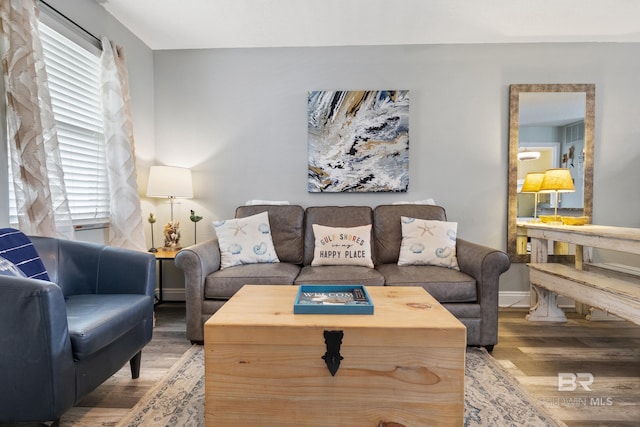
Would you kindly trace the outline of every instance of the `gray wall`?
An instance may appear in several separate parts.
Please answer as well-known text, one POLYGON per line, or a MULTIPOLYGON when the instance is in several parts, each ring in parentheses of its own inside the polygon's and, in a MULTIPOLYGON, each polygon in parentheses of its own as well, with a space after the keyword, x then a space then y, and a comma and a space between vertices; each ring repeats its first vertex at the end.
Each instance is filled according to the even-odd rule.
MULTIPOLYGON (((596 83, 594 223, 640 227, 639 167, 640 106, 637 99, 640 88, 640 44, 524 44, 520 45, 445 45, 321 48, 224 49, 176 51, 154 51, 155 115, 156 154, 158 163, 192 167, 194 174, 195 199, 182 201, 183 243, 193 243, 188 209, 194 209, 206 218, 198 224, 198 241, 214 235, 210 221, 233 216, 235 207, 251 199, 287 200, 305 206, 335 204, 371 205, 432 197, 447 209, 449 220, 459 222, 459 237, 505 250, 506 244, 508 122, 508 87, 515 83, 596 83), (336 89, 410 89, 410 180, 408 194, 309 194, 306 185, 306 91, 336 89)), ((525 268, 518 264, 502 277, 501 291, 528 291, 525 268)))
MULTIPOLYGON (((145 218, 151 210, 158 215, 155 232, 158 246, 161 225, 168 220, 169 208, 161 200, 144 198, 149 164, 165 164, 193 167, 196 198, 180 202, 176 215, 182 222, 183 246, 193 243, 193 224, 187 219, 190 208, 206 218, 198 224, 198 242, 213 235, 211 220, 231 217, 236 206, 250 199, 288 200, 304 206, 334 204, 372 205, 431 197, 447 208, 449 220, 458 221, 460 237, 503 249, 506 245, 508 105, 508 85, 515 83, 596 83, 596 106, 594 223, 640 227, 640 198, 638 194, 640 150, 640 105, 636 101, 640 88, 640 44, 442 45, 326 48, 227 49, 153 52, 92 0, 75 1, 51 0, 51 4, 96 35, 105 35, 126 49, 132 99, 139 186, 145 218), (306 188, 306 92, 333 89, 407 89, 411 91, 410 170, 409 192, 404 194, 308 194, 306 188)), ((528 291, 525 267, 516 266, 502 277, 502 291, 528 291)), ((181 286, 179 272, 166 269, 166 287, 181 286)), ((7 225, 5 193, 0 199, 0 224, 7 225)), ((0 157, 0 172, 6 172, 5 155, 0 157)), ((87 240, 99 240, 102 236, 91 235, 87 240)))

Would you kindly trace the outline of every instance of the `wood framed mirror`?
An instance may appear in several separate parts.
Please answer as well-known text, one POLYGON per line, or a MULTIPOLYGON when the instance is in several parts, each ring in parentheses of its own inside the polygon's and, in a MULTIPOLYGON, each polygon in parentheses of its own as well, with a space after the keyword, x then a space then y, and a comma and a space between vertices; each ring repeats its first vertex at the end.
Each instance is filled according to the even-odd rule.
MULTIPOLYGON (((508 212, 507 251, 511 261, 516 263, 529 262, 530 258, 527 248, 526 237, 518 236, 518 223, 529 221, 536 215, 544 214, 546 209, 557 208, 560 215, 588 217, 590 223, 592 218, 593 184, 594 124, 595 116, 595 84, 515 84, 510 86, 509 143, 508 212), (542 172, 552 168, 568 168, 571 172, 576 191, 563 199, 548 195, 541 196, 540 200, 535 199, 533 194, 524 194, 519 191, 527 172, 542 172)), ((551 254, 549 262, 571 262, 572 255, 551 254)))

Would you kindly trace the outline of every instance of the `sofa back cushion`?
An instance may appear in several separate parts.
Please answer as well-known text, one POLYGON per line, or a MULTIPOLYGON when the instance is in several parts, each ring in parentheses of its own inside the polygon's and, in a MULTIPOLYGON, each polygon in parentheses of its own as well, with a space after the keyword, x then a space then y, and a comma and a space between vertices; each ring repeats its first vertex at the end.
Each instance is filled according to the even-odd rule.
POLYGON ((315 238, 313 230, 313 224, 316 224, 331 227, 354 227, 372 224, 373 220, 373 216, 372 209, 367 206, 322 206, 320 207, 307 207, 305 217, 304 248, 304 265, 310 265, 313 261, 315 245, 315 238))
POLYGON ((235 214, 236 218, 243 218, 264 212, 268 212, 270 226, 273 243, 279 260, 283 262, 298 264, 302 264, 303 260, 303 236, 304 210, 301 206, 295 205, 252 205, 238 207, 235 214))
POLYGON ((373 211, 373 232, 374 252, 376 263, 384 264, 397 263, 398 261, 402 239, 402 233, 401 218, 402 216, 420 219, 446 221, 446 213, 444 207, 433 205, 425 205, 408 204, 404 205, 381 205, 376 207, 373 211))

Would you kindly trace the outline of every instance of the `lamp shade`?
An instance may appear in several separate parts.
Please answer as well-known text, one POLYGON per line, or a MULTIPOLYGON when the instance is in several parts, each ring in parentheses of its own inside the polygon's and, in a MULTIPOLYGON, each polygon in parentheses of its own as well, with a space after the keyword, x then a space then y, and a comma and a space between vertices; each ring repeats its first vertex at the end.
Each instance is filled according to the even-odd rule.
POLYGON ((540 186, 540 192, 573 192, 576 190, 569 170, 565 168, 556 168, 545 171, 543 179, 540 186))
POLYGON ((186 168, 169 166, 151 166, 149 174, 149 178, 147 188, 147 197, 177 198, 193 198, 193 192, 192 177, 190 169, 186 168))
POLYGON ((521 193, 536 193, 540 191, 541 184, 545 174, 544 172, 529 172, 525 177, 525 179, 521 189, 521 193))

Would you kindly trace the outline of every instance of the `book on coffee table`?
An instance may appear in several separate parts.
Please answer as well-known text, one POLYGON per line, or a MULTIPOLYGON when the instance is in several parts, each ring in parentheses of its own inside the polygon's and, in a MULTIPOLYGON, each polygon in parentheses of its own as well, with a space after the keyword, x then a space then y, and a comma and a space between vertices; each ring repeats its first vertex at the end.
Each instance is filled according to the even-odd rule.
POLYGON ((374 305, 366 289, 363 285, 301 285, 298 290, 294 305, 294 314, 373 314, 374 310, 374 305))

